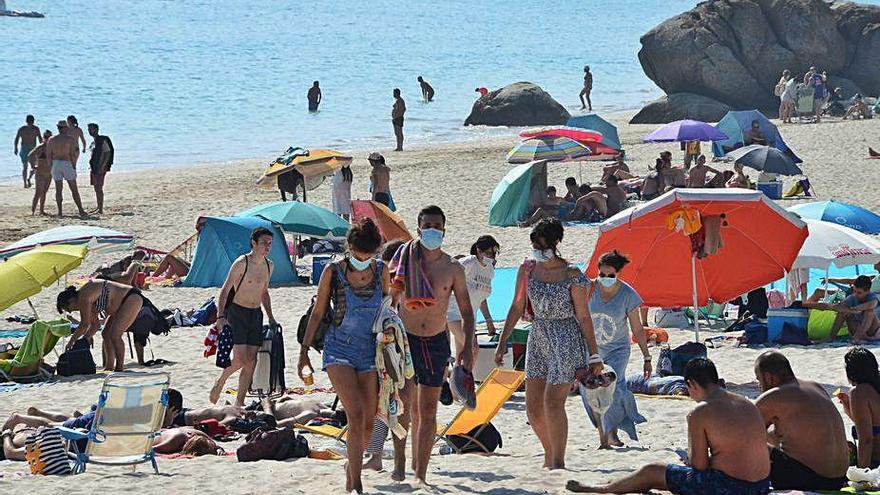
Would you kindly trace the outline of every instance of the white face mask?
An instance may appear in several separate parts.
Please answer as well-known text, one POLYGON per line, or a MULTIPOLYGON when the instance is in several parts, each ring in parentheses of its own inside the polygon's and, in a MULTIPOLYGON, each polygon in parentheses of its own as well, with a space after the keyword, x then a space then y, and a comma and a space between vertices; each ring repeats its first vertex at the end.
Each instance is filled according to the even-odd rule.
POLYGON ((354 257, 353 255, 349 254, 348 257, 348 261, 354 270, 359 271, 364 271, 371 267, 372 262, 372 258, 365 261, 362 261, 354 257))
POLYGON ((481 263, 483 267, 495 266, 495 258, 492 257, 486 254, 483 254, 481 263))
POLYGON ((605 288, 610 288, 614 286, 618 279, 614 277, 605 277, 600 275, 597 280, 600 285, 605 288))
POLYGON ((554 251, 551 249, 546 249, 542 250, 538 249, 533 249, 532 254, 534 258, 537 262, 546 262, 551 260, 554 256, 554 251))

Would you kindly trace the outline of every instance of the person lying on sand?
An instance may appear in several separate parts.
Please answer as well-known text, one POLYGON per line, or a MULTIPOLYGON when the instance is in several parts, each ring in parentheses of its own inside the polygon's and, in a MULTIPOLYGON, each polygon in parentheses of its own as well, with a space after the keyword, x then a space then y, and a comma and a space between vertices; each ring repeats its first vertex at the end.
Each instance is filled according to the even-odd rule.
POLYGON ((337 418, 343 412, 334 410, 331 406, 316 398, 286 395, 276 398, 264 398, 260 403, 263 412, 274 416, 277 422, 277 426, 281 428, 291 426, 295 424, 305 424, 317 417, 330 418, 337 418))
POLYGON ((138 273, 144 270, 143 262, 148 257, 145 251, 138 249, 131 254, 108 266, 102 267, 97 270, 93 273, 94 277, 99 279, 108 280, 135 287, 138 273))
POLYGON ((244 407, 229 405, 224 405, 220 406, 213 406, 196 409, 183 408, 175 415, 172 422, 172 426, 194 426, 204 420, 213 419, 229 427, 238 420, 261 420, 271 424, 275 424, 275 418, 270 414, 263 412, 247 411, 244 407))
POLYGON ((689 454, 682 465, 650 464, 623 478, 606 485, 589 486, 572 480, 566 485, 569 491, 589 493, 641 493, 653 490, 666 490, 676 494, 720 494, 763 495, 770 492, 770 461, 767 447, 765 423, 757 407, 747 399, 723 389, 714 364, 706 358, 695 358, 685 366, 684 375, 690 397, 698 404, 687 417, 689 454))
POLYGON ((870 114, 869 113, 868 108, 861 95, 862 94, 856 94, 853 103, 846 112, 842 119, 847 119, 852 117, 856 119, 860 118, 865 119, 869 118, 870 114))
POLYGON ((153 439, 153 446, 156 453, 161 454, 173 454, 180 453, 186 455, 200 456, 203 455, 223 455, 225 451, 222 447, 218 446, 216 442, 205 433, 192 427, 175 427, 161 430, 160 434, 153 439))
POLYGON ((775 490, 833 491, 846 486, 849 452, 843 421, 828 393, 817 383, 796 378, 788 360, 783 354, 775 350, 767 350, 758 357, 755 364, 755 374, 763 393, 758 397, 756 404, 766 424, 771 463, 770 480, 775 490))
POLYGON ((835 319, 828 337, 818 342, 830 342, 836 338, 841 328, 846 324, 853 344, 859 344, 871 340, 880 340, 880 321, 876 312, 880 299, 876 293, 871 292, 872 284, 872 279, 862 274, 853 281, 852 292, 842 303, 834 303, 836 304, 805 302, 802 307, 810 309, 832 310, 837 312, 835 319))

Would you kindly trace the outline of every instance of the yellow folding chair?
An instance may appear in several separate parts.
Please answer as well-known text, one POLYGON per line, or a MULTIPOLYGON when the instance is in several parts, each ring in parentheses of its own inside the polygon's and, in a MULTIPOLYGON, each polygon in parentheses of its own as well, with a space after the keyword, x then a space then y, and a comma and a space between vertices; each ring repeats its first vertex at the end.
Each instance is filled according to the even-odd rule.
POLYGON ((460 453, 468 447, 476 445, 484 451, 489 451, 477 438, 483 430, 496 415, 501 408, 519 388, 525 380, 525 372, 516 370, 495 368, 490 373, 476 391, 477 407, 473 410, 462 408, 453 419, 446 425, 438 428, 435 442, 442 438, 456 453, 460 453), (452 435, 467 438, 467 444, 457 446, 447 439, 452 435))

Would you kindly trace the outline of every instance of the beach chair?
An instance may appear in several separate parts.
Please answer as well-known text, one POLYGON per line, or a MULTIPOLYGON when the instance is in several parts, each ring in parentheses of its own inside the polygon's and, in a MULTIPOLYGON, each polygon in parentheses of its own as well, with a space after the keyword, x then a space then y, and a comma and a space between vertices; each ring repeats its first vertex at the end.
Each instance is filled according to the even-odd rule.
POLYGON ((306 432, 331 438, 344 443, 347 440, 348 426, 340 428, 330 425, 322 425, 312 426, 300 424, 294 424, 294 429, 301 430, 306 432))
POLYGON ((64 318, 48 321, 39 320, 30 325, 24 340, 12 359, 0 359, 0 381, 32 382, 50 379, 52 375, 41 367, 44 357, 52 351, 60 338, 70 336, 70 322, 64 318))
MULTIPOLYGON (((710 301, 707 305, 699 308, 698 313, 699 318, 705 321, 710 326, 717 323, 727 325, 726 309, 727 303, 721 304, 710 301)), ((693 308, 685 308, 684 312, 689 324, 694 325, 694 313, 693 308)))
POLYGON ((73 474, 84 473, 87 463, 116 466, 131 466, 150 461, 156 474, 159 474, 152 443, 162 426, 168 400, 168 390, 170 383, 170 374, 163 372, 117 372, 110 374, 104 381, 91 427, 87 432, 61 427, 62 436, 69 441, 74 461, 73 474), (81 449, 80 441, 86 443, 85 449, 81 449))
POLYGON ((523 371, 496 368, 485 379, 476 392, 477 407, 473 410, 469 410, 463 407, 453 419, 446 426, 438 427, 435 442, 442 438, 455 453, 460 453, 468 447, 476 445, 485 451, 489 451, 476 438, 495 416, 501 408, 519 388, 525 380, 525 375, 523 371), (447 438, 452 435, 463 437, 469 440, 463 445, 456 445, 447 438))

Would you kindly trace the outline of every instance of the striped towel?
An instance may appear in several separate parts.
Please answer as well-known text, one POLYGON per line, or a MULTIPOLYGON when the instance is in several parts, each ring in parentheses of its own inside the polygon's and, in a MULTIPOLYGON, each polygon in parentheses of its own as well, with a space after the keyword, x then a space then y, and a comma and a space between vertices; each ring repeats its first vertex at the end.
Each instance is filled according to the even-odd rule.
POLYGON ((391 274, 391 288, 404 292, 403 302, 407 309, 414 310, 431 307, 437 303, 430 283, 425 275, 418 240, 412 240, 402 245, 395 254, 389 265, 389 270, 391 274))

